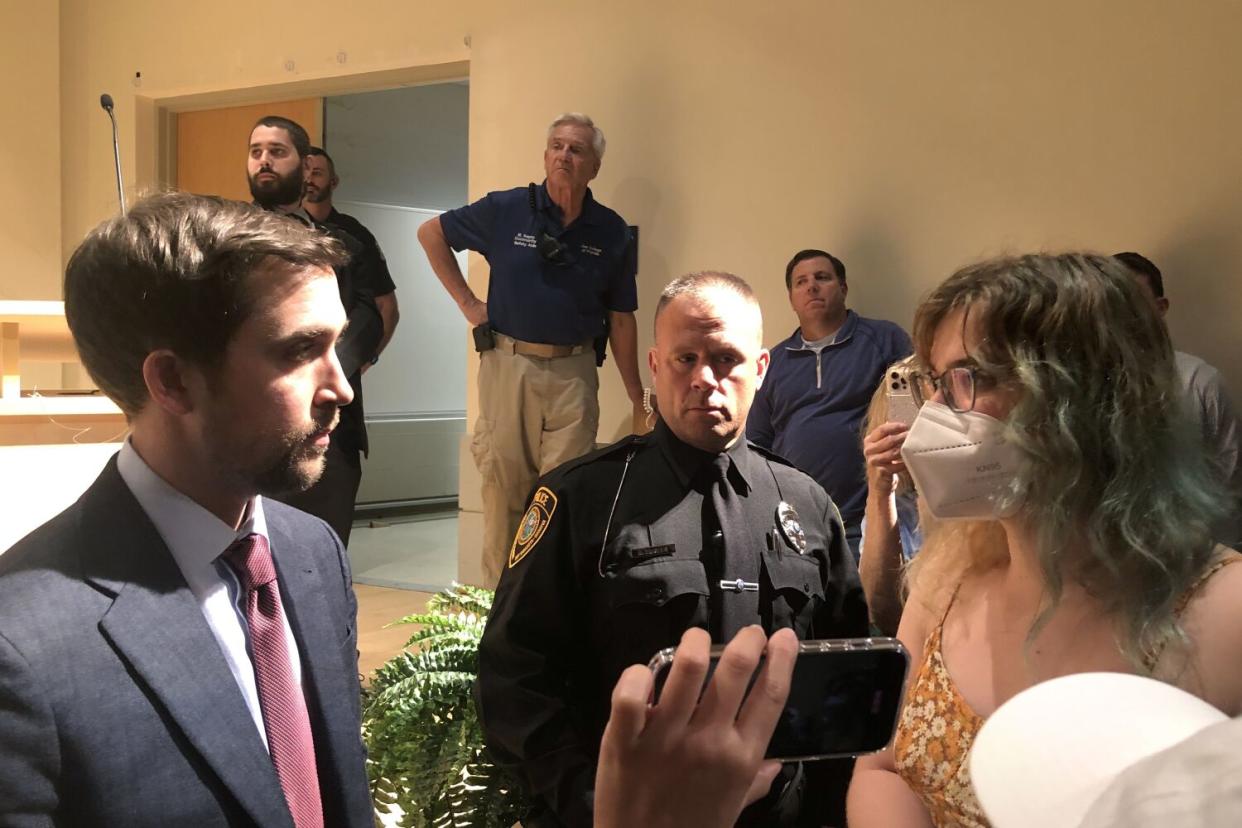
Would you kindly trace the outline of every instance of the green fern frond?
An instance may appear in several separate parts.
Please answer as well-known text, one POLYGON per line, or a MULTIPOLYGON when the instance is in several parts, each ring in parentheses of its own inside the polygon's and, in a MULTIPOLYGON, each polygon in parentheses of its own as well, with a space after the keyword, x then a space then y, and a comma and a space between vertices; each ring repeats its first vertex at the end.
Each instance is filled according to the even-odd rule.
POLYGON ((363 736, 368 748, 368 771, 377 808, 391 814, 396 807, 403 812, 398 824, 407 828, 456 828, 513 825, 530 809, 522 789, 503 770, 488 761, 471 693, 477 670, 477 649, 494 596, 488 589, 456 584, 429 599, 426 612, 407 616, 393 623, 418 625, 403 651, 375 671, 363 707, 363 736))

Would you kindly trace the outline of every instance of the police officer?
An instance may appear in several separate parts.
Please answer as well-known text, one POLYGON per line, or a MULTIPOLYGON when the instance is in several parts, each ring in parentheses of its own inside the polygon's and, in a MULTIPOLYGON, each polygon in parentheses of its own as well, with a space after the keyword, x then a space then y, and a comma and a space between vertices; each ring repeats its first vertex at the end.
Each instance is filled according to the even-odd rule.
POLYGON ((335 350, 353 391, 353 402, 341 408, 339 421, 331 436, 323 473, 318 482, 305 491, 284 496, 285 502, 327 521, 346 545, 349 541, 357 492, 361 481, 361 457, 368 449, 362 398, 361 372, 375 360, 383 335, 384 324, 374 298, 377 292, 392 292, 391 280, 377 273, 358 240, 339 229, 317 224, 301 206, 311 140, 302 125, 278 115, 260 118, 252 130, 248 145, 247 174, 254 203, 268 210, 282 213, 308 226, 316 227, 338 239, 348 250, 351 261, 336 269, 339 292, 349 323, 335 350))
POLYGON ((471 447, 482 478, 484 523, 483 564, 488 586, 496 584, 528 492, 537 476, 592 449, 599 421, 597 365, 602 363, 606 337, 631 402, 636 431, 643 428, 643 390, 637 362, 635 252, 629 228, 619 215, 595 201, 587 185, 599 172, 605 145, 603 133, 585 114, 565 113, 550 125, 544 157, 545 182, 491 194, 476 202, 429 220, 417 232, 434 272, 475 329, 475 346, 481 352, 479 410, 471 447), (483 254, 492 269, 486 303, 478 299, 467 284, 451 250, 473 249, 483 254))
MULTIPOLYGON (((717 643, 727 642, 740 628, 758 623, 768 632, 791 626, 801 639, 866 635, 867 611, 836 507, 818 484, 777 457, 746 443, 745 419, 770 357, 762 347, 761 313, 749 285, 729 273, 699 273, 677 279, 663 291, 656 310, 655 341, 648 361, 660 402, 661 420, 652 434, 633 437, 562 466, 540 481, 514 538, 480 648, 477 701, 491 755, 524 782, 542 810, 522 821, 527 825, 590 826, 596 754, 609 711, 609 693, 625 667, 646 661, 692 626, 705 628, 717 643)), ((842 815, 849 763, 814 763, 826 777, 809 786, 802 768, 788 765, 768 796, 743 813, 743 822, 766 825, 827 824, 842 815)))

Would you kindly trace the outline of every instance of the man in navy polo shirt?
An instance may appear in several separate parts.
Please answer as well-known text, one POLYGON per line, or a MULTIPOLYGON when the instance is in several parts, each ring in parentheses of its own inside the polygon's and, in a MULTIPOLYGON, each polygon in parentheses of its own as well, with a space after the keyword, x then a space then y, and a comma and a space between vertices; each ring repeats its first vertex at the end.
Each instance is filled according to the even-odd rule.
POLYGON ((596 341, 607 337, 632 406, 636 431, 644 421, 642 382, 638 371, 636 322, 636 253, 629 228, 618 214, 595 201, 587 185, 599 172, 606 143, 602 132, 585 114, 565 113, 550 124, 544 156, 545 182, 491 193, 480 200, 430 219, 417 232, 434 272, 475 330, 476 349, 482 351, 479 375, 480 401, 472 448, 481 476, 484 517, 483 561, 487 586, 494 586, 507 562, 528 495, 537 477, 593 448, 599 419, 596 341), (471 291, 452 253, 466 248, 478 251, 489 261, 491 273, 486 303, 471 291))
POLYGON ((785 279, 792 307, 799 320, 799 328, 787 339, 772 348, 770 369, 756 397, 746 428, 749 440, 786 458, 815 479, 826 490, 840 510, 849 546, 857 562, 867 486, 860 430, 870 400, 887 367, 913 351, 907 333, 893 322, 864 318, 846 308, 847 286, 845 264, 825 250, 809 249, 798 252, 786 266, 785 279))

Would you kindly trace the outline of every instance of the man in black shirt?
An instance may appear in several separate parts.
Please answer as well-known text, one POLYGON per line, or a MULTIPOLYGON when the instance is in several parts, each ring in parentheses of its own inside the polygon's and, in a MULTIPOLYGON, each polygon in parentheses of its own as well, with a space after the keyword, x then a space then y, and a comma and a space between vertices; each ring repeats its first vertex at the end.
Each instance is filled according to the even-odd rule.
POLYGON ((347 545, 352 525, 354 504, 361 477, 360 453, 368 450, 362 399, 361 370, 375 360, 384 327, 374 298, 378 292, 392 292, 392 281, 385 282, 365 255, 363 245, 346 232, 315 222, 301 207, 310 141, 305 129, 295 122, 279 116, 264 116, 253 127, 248 144, 247 175, 255 204, 332 235, 344 244, 350 256, 349 262, 336 269, 339 292, 349 323, 335 351, 354 392, 354 402, 340 409, 340 421, 332 436, 321 480, 305 492, 285 498, 285 502, 327 521, 347 545))
MULTIPOLYGON (((339 180, 333 159, 324 149, 312 145, 305 160, 305 190, 301 207, 318 223, 343 230, 361 244, 369 267, 374 268, 377 283, 374 299, 384 324, 384 332, 377 349, 377 355, 382 352, 392 337, 399 320, 399 309, 394 285, 385 257, 374 235, 359 221, 351 215, 341 213, 333 206, 333 196, 339 180)), ((368 366, 363 365, 364 374, 368 366)))

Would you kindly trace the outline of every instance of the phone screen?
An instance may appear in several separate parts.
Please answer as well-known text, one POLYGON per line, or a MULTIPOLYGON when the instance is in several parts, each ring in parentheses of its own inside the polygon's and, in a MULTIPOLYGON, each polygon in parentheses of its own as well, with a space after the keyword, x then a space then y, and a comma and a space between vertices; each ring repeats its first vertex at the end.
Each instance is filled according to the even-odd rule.
MULTIPOLYGON (((891 740, 901 705, 909 659, 905 649, 894 639, 874 639, 865 644, 854 642, 805 642, 795 662, 790 693, 765 754, 767 758, 786 760, 857 756, 882 750, 891 740)), ((656 675, 656 699, 667 674, 665 663, 656 675)), ((707 675, 709 681, 719 655, 714 651, 707 675)))
POLYGON ((858 755, 880 751, 891 741, 901 703, 908 659, 902 650, 855 650, 843 652, 800 653, 795 665, 790 694, 768 747, 766 757, 783 759, 858 755))

